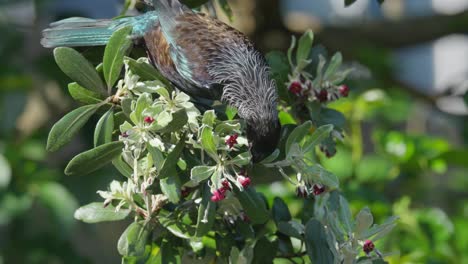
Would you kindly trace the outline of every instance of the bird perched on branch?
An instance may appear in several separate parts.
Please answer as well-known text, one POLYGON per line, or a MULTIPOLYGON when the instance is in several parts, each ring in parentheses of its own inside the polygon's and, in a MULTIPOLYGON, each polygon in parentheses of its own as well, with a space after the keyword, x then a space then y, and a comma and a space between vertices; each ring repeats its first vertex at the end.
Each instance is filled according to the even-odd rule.
POLYGON ((43 31, 42 45, 46 47, 73 46, 94 46, 105 45, 114 31, 127 26, 132 26, 131 39, 142 39, 150 60, 159 71, 179 89, 191 95, 213 99, 220 99, 237 108, 239 116, 246 121, 247 133, 254 161, 259 161, 271 153, 276 147, 280 132, 277 109, 277 93, 275 83, 270 79, 268 66, 264 58, 254 47, 245 35, 222 22, 201 13, 194 12, 176 0, 153 0, 154 10, 135 17, 128 17, 111 20, 98 20, 74 17, 52 23, 50 28, 43 31))

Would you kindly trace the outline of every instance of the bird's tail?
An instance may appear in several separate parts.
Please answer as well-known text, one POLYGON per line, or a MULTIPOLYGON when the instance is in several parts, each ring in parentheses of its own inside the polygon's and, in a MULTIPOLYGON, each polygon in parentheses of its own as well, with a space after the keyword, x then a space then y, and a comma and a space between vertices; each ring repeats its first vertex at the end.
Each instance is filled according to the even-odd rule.
POLYGON ((157 22, 157 16, 153 11, 140 16, 123 18, 112 20, 99 19, 101 20, 77 17, 74 17, 58 21, 49 25, 51 26, 43 31, 43 37, 41 40, 41 44, 45 47, 49 48, 63 46, 73 47, 78 46, 97 46, 106 45, 113 32, 126 26, 133 26, 132 37, 136 38, 144 35, 147 30, 157 22))

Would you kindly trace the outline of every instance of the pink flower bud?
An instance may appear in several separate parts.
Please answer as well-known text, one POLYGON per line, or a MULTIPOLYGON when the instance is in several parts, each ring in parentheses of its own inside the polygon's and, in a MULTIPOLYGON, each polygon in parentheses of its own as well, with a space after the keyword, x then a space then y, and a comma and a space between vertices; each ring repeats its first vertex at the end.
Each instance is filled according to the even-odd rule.
POLYGON ((222 200, 225 199, 225 191, 223 191, 219 189, 214 191, 212 196, 211 199, 213 202, 217 202, 222 200))
POLYGON ((240 175, 237 177, 237 181, 245 188, 248 187, 251 183, 251 179, 249 177, 245 177, 240 175))
POLYGON ((349 93, 349 87, 347 85, 343 85, 339 87, 339 92, 343 97, 347 97, 349 93))
POLYGON ((154 122, 155 121, 153 117, 149 116, 147 116, 144 118, 144 122, 148 124, 150 124, 154 122))
POLYGON ((228 144, 228 147, 232 149, 237 142, 238 134, 235 134, 230 136, 229 137, 225 142, 227 146, 228 144))
POLYGON ((371 240, 367 240, 364 242, 363 249, 363 250, 367 255, 374 250, 375 246, 374 244, 371 240))
POLYGON ((323 194, 321 193, 325 192, 325 186, 317 185, 317 184, 313 186, 313 194, 317 196, 318 195, 323 194))
POLYGON ((328 94, 327 90, 323 89, 322 89, 316 96, 319 102, 323 103, 324 102, 328 101, 328 94))

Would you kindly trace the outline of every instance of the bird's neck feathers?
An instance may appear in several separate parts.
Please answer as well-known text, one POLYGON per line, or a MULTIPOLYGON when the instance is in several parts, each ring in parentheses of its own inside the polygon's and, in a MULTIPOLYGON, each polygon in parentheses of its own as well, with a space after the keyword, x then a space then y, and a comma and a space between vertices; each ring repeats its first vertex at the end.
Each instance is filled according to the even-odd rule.
MULTIPOLYGON (((270 77, 269 68, 264 58, 260 53, 250 46, 246 45, 237 45, 233 44, 223 48, 213 59, 210 64, 210 75, 213 76, 216 82, 224 84, 222 100, 237 108, 240 117, 244 119, 248 123, 256 123, 256 126, 266 129, 272 125, 277 123, 278 118, 277 107, 277 97, 276 84, 270 77)), ((258 131, 256 132, 267 134, 269 131, 258 131)))

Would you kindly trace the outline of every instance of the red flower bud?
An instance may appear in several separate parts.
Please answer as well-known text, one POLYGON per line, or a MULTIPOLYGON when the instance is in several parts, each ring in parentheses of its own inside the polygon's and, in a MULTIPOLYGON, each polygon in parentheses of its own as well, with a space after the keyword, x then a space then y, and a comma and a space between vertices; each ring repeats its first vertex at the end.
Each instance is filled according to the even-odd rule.
POLYGON ((217 202, 222 200, 225 199, 225 191, 221 190, 223 189, 219 189, 214 191, 212 196, 211 199, 213 202, 217 202))
POLYGON ((129 136, 127 132, 124 132, 120 135, 124 138, 127 138, 129 136))
POLYGON ((319 195, 323 193, 324 191, 325 193, 325 186, 314 185, 313 188, 313 194, 315 195, 319 195))
POLYGON ((224 187, 221 187, 225 190, 231 190, 231 187, 229 181, 225 179, 225 180, 222 181, 222 186, 224 187))
POLYGON ((347 85, 343 85, 339 87, 339 92, 343 97, 347 97, 349 93, 349 87, 347 85))
POLYGON ((228 146, 228 147, 232 149, 237 142, 238 134, 236 134, 229 136, 229 137, 225 142, 228 146))
POLYGON ((149 116, 147 116, 144 118, 144 122, 148 124, 150 124, 154 122, 155 121, 153 117, 149 116))
POLYGON ((300 95, 300 94, 302 91, 302 86, 300 82, 296 81, 292 82, 289 86, 289 88, 288 88, 290 92, 296 95, 300 95))
POLYGON ((316 96, 320 103, 328 101, 328 94, 327 90, 323 89, 316 95, 316 96))
POLYGON ((251 183, 251 179, 249 177, 245 177, 240 175, 237 177, 237 181, 245 188, 248 187, 251 183))
POLYGON ((367 254, 368 254, 373 251, 375 247, 374 243, 370 240, 366 240, 364 243, 363 247, 363 251, 367 254))

